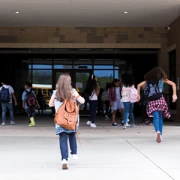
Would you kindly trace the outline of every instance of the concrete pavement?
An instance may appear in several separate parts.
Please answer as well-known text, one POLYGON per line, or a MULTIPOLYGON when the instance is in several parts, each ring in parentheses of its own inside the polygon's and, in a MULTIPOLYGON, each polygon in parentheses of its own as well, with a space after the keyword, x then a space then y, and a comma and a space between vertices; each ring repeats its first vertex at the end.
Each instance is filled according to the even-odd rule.
POLYGON ((17 125, 13 126, 8 125, 4 127, 0 126, 0 180, 61 180, 59 179, 66 180, 96 180, 103 179, 101 180, 114 179, 131 180, 135 179, 142 180, 180 180, 180 145, 179 141, 180 133, 180 126, 176 126, 166 125, 164 128, 163 142, 159 144, 155 142, 155 134, 152 126, 138 126, 124 130, 120 127, 111 127, 109 122, 105 121, 98 121, 96 130, 85 125, 86 119, 82 117, 79 133, 81 144, 78 144, 78 152, 80 159, 76 161, 69 159, 69 170, 62 171, 61 166, 58 138, 55 134, 52 117, 43 117, 40 116, 36 118, 37 120, 37 126, 32 128, 27 127, 26 117, 16 117, 17 121, 17 125))

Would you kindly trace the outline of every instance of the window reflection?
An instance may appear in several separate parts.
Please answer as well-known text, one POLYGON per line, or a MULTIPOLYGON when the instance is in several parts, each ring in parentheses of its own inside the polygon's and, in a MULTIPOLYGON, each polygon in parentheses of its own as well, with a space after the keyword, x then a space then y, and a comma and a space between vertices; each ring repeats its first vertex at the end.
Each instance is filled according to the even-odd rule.
POLYGON ((98 78, 98 82, 100 86, 100 87, 104 89, 105 88, 107 83, 110 82, 112 82, 113 78, 113 70, 94 70, 95 77, 96 75, 98 78))
POLYGON ((62 59, 54 59, 54 69, 72 69, 72 60, 62 59))
POLYGON ((52 59, 33 59, 33 63, 32 68, 35 69, 52 69, 52 59))

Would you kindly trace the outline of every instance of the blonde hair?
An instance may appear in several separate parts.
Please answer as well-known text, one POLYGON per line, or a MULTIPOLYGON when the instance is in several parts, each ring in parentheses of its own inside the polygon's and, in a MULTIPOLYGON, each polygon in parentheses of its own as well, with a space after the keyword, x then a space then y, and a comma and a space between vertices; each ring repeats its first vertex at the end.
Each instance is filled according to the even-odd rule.
POLYGON ((57 83, 56 94, 56 99, 60 101, 63 101, 65 99, 70 100, 71 96, 72 88, 71 82, 71 78, 69 74, 61 74, 59 78, 57 83))

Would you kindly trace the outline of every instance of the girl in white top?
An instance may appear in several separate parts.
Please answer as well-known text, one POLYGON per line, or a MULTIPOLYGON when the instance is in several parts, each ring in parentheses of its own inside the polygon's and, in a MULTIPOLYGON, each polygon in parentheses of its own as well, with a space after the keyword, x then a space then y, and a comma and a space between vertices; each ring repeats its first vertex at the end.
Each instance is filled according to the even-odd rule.
MULTIPOLYGON (((49 104, 50 107, 54 107, 55 105, 55 111, 57 112, 59 108, 62 104, 64 99, 69 99, 72 97, 82 104, 85 102, 84 98, 80 96, 76 90, 72 88, 71 83, 71 77, 67 74, 61 74, 59 78, 58 83, 56 89, 51 97, 49 104)), ((73 159, 77 159, 78 158, 77 153, 77 145, 76 141, 75 130, 68 130, 62 127, 58 124, 55 125, 56 131, 56 135, 59 135, 60 147, 62 159, 62 169, 67 169, 68 153, 68 146, 67 142, 69 138, 70 150, 71 148, 71 154, 73 159)))
POLYGON ((90 96, 89 97, 90 113, 90 118, 88 122, 87 121, 87 125, 91 126, 93 128, 97 127, 96 126, 95 122, 96 116, 97 105, 98 101, 98 97, 100 90, 100 88, 98 84, 97 83, 97 77, 95 75, 91 75, 88 80, 87 82, 87 86, 86 88, 90 96))
POLYGON ((110 88, 109 91, 109 99, 112 112, 113 110, 112 117, 112 126, 118 126, 118 124, 116 122, 116 111, 118 110, 122 111, 121 112, 123 116, 124 111, 124 107, 122 102, 121 99, 121 93, 120 80, 118 79, 114 79, 112 85, 114 86, 110 88))
POLYGON ((133 111, 134 107, 134 103, 131 103, 130 100, 129 96, 130 94, 130 89, 133 85, 134 87, 134 79, 132 75, 130 74, 123 74, 121 78, 122 79, 121 83, 122 81, 122 97, 121 101, 123 102, 124 108, 124 119, 123 117, 124 122, 123 129, 126 129, 126 124, 128 120, 128 116, 129 117, 131 122, 131 126, 133 127, 135 126, 134 123, 134 116, 133 111))

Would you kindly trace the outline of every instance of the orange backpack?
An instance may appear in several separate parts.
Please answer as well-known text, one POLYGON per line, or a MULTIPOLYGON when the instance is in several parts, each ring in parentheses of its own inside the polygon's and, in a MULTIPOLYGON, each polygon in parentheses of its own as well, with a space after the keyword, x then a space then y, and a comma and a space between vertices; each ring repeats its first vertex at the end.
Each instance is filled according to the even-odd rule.
POLYGON ((58 124, 62 127, 68 130, 74 130, 76 129, 76 125, 78 121, 79 105, 79 104, 78 102, 78 107, 75 101, 71 98, 70 100, 66 100, 66 98, 63 102, 63 103, 59 108, 55 115, 54 122, 58 124))

